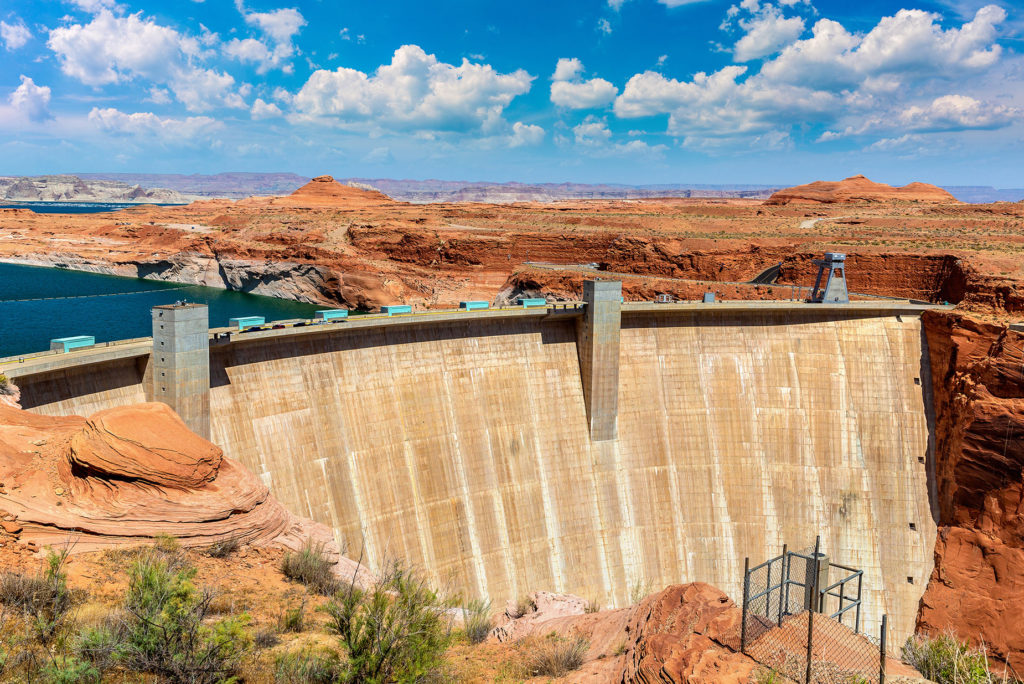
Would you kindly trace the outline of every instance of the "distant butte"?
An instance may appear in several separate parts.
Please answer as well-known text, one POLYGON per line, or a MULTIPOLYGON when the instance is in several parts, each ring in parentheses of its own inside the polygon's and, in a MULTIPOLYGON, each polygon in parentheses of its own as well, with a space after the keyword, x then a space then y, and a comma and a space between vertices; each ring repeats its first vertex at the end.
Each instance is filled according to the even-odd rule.
POLYGON ((323 175, 314 178, 310 181, 287 196, 270 198, 266 202, 274 206, 315 207, 333 207, 343 205, 361 205, 365 206, 376 205, 394 202, 386 194, 373 190, 367 190, 339 183, 331 175, 323 175))
POLYGON ((862 175, 856 175, 837 182, 827 181, 818 181, 781 190, 773 194, 765 203, 771 205, 784 205, 792 203, 818 203, 823 204, 898 201, 908 202, 953 203, 957 202, 954 196, 937 186, 916 182, 900 187, 874 182, 862 175))

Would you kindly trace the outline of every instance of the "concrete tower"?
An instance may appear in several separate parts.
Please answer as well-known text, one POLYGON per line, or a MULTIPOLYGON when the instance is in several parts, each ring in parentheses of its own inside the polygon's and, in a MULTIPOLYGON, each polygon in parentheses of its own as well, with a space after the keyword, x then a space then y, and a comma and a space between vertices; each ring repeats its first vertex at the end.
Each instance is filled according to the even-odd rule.
POLYGON ((846 255, 842 253, 827 252, 822 260, 813 261, 819 268, 813 292, 810 301, 818 303, 849 303, 849 297, 845 277, 845 263, 846 255), (822 288, 822 281, 828 272, 824 288, 822 288))
POLYGON ((586 305, 583 319, 578 323, 577 340, 582 379, 582 385, 591 437, 594 442, 617 439, 617 417, 619 382, 619 360, 621 313, 621 281, 584 281, 584 301, 586 305))
POLYGON ((210 439, 210 404, 209 397, 210 383, 208 334, 209 330, 208 306, 199 304, 177 304, 153 307, 152 400, 165 403, 172 407, 191 430, 206 439, 210 439))

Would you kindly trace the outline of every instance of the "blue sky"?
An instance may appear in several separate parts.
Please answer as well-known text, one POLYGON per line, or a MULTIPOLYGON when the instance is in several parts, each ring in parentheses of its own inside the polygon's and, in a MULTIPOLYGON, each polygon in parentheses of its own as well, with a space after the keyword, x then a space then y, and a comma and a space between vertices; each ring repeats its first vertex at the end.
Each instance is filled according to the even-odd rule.
POLYGON ((1024 7, 1020 2, 763 0, 586 0, 534 2, 387 0, 365 3, 217 0, 164 2, 99 0, 4 0, 0 7, 0 174, 79 172, 149 172, 290 171, 310 175, 551 182, 692 183, 793 183, 862 173, 883 181, 1024 187, 1024 7))

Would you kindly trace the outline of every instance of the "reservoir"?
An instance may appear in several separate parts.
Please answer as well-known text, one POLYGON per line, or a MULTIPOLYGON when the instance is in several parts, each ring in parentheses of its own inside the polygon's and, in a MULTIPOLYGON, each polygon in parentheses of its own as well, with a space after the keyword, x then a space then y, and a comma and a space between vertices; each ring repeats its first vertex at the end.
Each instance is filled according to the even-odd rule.
POLYGON ((208 304, 211 327, 227 326, 229 318, 252 315, 265 317, 267 321, 312 317, 315 310, 325 307, 287 300, 199 286, 104 275, 60 269, 0 263, 0 358, 48 350, 50 339, 80 335, 94 336, 97 342, 152 336, 150 310, 153 306, 172 304, 179 300, 208 304))
MULTIPOLYGON (((12 208, 17 209, 28 209, 36 213, 51 213, 74 214, 111 212, 142 205, 138 203, 109 203, 87 202, 73 202, 63 201, 57 202, 35 201, 31 202, 0 203, 0 209, 12 208)), ((152 206, 183 206, 168 204, 155 204, 152 206)))

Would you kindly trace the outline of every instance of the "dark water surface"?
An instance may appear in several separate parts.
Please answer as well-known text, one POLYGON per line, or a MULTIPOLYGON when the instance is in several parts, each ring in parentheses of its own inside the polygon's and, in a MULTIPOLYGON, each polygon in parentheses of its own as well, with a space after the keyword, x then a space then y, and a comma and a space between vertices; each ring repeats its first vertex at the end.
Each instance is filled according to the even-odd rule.
POLYGON ((49 349, 49 339, 78 335, 93 335, 97 342, 151 336, 152 330, 151 307, 181 300, 209 304, 211 327, 227 326, 229 318, 248 315, 264 316, 267 321, 295 318, 311 318, 314 311, 325 307, 286 300, 204 287, 95 274, 69 270, 0 263, 0 357, 44 351, 49 349))
MULTIPOLYGON (((36 213, 55 213, 72 214, 110 212, 141 205, 135 203, 104 203, 82 202, 50 202, 40 201, 38 202, 29 202, 0 204, 0 209, 9 208, 16 208, 29 209, 36 213)), ((177 204, 156 204, 156 206, 184 206, 177 204)))

